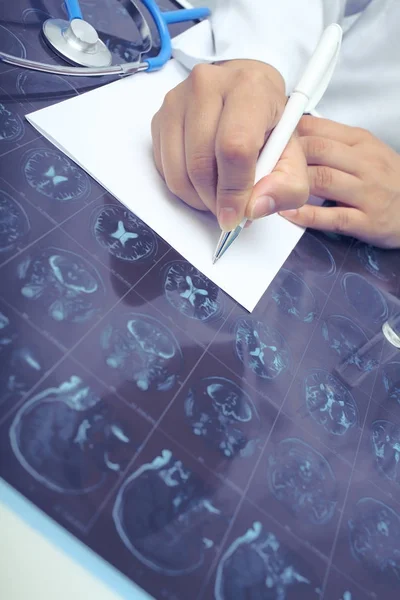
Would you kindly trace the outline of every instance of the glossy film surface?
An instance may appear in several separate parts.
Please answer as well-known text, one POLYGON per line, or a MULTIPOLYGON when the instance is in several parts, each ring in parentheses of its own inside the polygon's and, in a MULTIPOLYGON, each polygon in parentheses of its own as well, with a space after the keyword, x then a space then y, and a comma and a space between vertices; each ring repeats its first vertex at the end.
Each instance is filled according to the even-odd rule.
MULTIPOLYGON (((400 595, 400 353, 380 333, 384 321, 400 313, 400 251, 383 251, 340 236, 307 232, 250 316, 67 158, 44 139, 24 120, 24 114, 111 81, 58 77, 0 66, 0 474, 11 486, 96 553, 158 600, 329 600, 398 599, 400 595)), ((50 16, 66 18, 62 1, 5 2, 0 31, 2 50, 36 60, 59 61, 40 40, 41 23, 50 16)), ((132 61, 141 49, 140 38, 123 2, 82 0, 82 13, 97 29, 117 61, 132 61)))

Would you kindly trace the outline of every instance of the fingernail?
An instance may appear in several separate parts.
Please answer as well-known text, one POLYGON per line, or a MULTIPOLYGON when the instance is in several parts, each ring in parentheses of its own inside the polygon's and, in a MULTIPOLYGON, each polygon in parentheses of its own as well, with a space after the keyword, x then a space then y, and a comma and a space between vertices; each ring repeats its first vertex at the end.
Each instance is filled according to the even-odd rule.
POLYGON ((282 216, 282 217, 290 219, 296 217, 298 213, 298 209, 289 209, 291 210, 282 211, 278 213, 282 216))
POLYGON ((223 231, 230 231, 234 229, 238 224, 238 214, 235 208, 231 207, 224 207, 219 210, 218 217, 219 225, 223 231))
POLYGON ((259 196, 256 200, 253 206, 251 216, 252 219, 258 219, 266 216, 272 214, 275 210, 276 205, 275 201, 272 197, 268 196, 259 196))

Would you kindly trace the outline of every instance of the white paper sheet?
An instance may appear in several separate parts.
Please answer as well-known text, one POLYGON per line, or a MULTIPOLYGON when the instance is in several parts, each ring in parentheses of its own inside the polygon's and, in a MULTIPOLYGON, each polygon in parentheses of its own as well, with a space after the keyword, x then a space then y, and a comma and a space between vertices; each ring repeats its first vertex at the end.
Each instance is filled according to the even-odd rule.
POLYGON ((50 141, 84 169, 105 188, 139 217, 192 264, 245 308, 251 312, 302 235, 304 230, 275 215, 257 222, 244 231, 217 264, 212 266, 212 258, 220 233, 214 217, 193 210, 169 193, 154 167, 152 156, 150 126, 152 117, 159 108, 166 93, 186 77, 188 73, 174 59, 160 72, 148 74, 142 73, 113 83, 28 115, 28 120, 50 141))

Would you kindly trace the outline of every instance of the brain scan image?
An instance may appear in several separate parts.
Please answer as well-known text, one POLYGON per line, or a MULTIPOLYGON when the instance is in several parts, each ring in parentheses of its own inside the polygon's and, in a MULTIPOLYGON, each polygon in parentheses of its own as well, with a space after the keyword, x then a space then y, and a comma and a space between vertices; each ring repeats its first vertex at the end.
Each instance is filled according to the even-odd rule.
POLYGON ((266 530, 260 522, 254 522, 252 527, 242 536, 238 537, 229 547, 222 557, 218 565, 214 591, 216 600, 248 600, 252 599, 273 600, 286 600, 289 594, 297 593, 299 598, 319 598, 319 590, 313 586, 309 576, 299 564, 300 560, 282 544, 275 534, 266 530))
POLYGON ((18 266, 17 272, 20 283, 20 292, 26 301, 32 306, 32 310, 37 310, 37 305, 41 306, 50 318, 58 322, 65 322, 81 323, 89 320, 100 311, 105 292, 104 285, 99 273, 90 263, 80 256, 68 251, 55 248, 46 248, 35 256, 27 256, 18 266))
POLYGON ((369 353, 361 352, 364 346, 368 343, 368 339, 363 330, 350 319, 344 316, 338 315, 333 315, 326 318, 322 324, 322 337, 332 351, 340 358, 341 362, 349 365, 353 365, 361 371, 367 373, 372 371, 378 366, 379 361, 369 353))
MULTIPOLYGON (((1 334, 0 335, 3 333, 3 329, 4 330, 8 327, 10 322, 7 316, 1 312, 0 313, 0 330, 1 334)), ((0 348, 1 350, 1 346, 0 344, 0 348)))
POLYGON ((0 25, 0 37, 2 45, 2 51, 9 54, 16 56, 20 58, 26 58, 26 49, 24 45, 15 34, 10 31, 4 26, 0 25))
POLYGON ((283 280, 279 287, 274 287, 271 296, 274 301, 282 312, 294 318, 299 321, 306 323, 310 323, 314 321, 317 313, 317 308, 315 296, 303 280, 293 273, 285 269, 281 269, 280 274, 283 280))
POLYGON ((120 424, 113 422, 104 405, 97 396, 79 377, 73 376, 58 387, 46 389, 31 399, 17 412, 9 432, 11 446, 16 457, 24 469, 36 480, 53 491, 68 494, 84 494, 99 488, 104 482, 109 472, 120 472, 121 466, 118 462, 118 448, 131 442, 120 424))
MULTIPOLYGON (((23 379, 14 366, 20 367, 21 365, 15 365, 16 361, 16 351, 15 346, 18 336, 15 328, 8 317, 4 313, 0 311, 0 405, 10 399, 10 395, 20 395, 21 387, 25 388, 23 379)), ((25 389, 23 391, 28 391, 25 389)))
POLYGON ((325 245, 319 239, 309 232, 306 232, 299 243, 298 250, 303 262, 307 265, 307 270, 314 272, 324 277, 326 277, 334 275, 336 271, 336 263, 331 253, 325 245))
POLYGON ((39 351, 33 343, 28 346, 23 342, 20 342, 18 333, 14 325, 6 315, 0 311, 0 404, 12 400, 14 403, 25 395, 42 374, 43 370, 43 364, 39 351))
POLYGON ((372 498, 361 498, 354 507, 354 518, 348 521, 350 549, 355 559, 363 564, 366 569, 388 582, 400 586, 400 517, 394 510, 382 502, 372 498))
POLYGON ((167 391, 174 387, 183 365, 183 356, 178 342, 170 330, 158 320, 145 314, 127 313, 120 326, 108 325, 101 334, 101 346, 105 354, 107 366, 111 368, 122 372, 128 381, 133 381, 141 391, 167 391))
POLYGON ((236 341, 235 345, 238 358, 244 365, 249 367, 257 376, 264 379, 271 380, 276 378, 289 368, 291 360, 289 347, 281 334, 276 330, 260 322, 254 321, 250 319, 240 319, 237 324, 235 329, 236 341))
POLYGON ((14 250, 18 247, 18 245, 26 236, 30 230, 30 224, 29 219, 25 211, 18 202, 4 191, 0 189, 0 254, 14 250))
POLYGON ((25 130, 23 122, 19 115, 10 111, 5 105, 0 102, 0 144, 2 141, 11 142, 16 142, 22 138, 25 130))
POLYGON ((386 420, 377 420, 372 424, 371 439, 372 449, 377 467, 380 473, 385 477, 400 486, 400 426, 386 420))
POLYGON ((45 73, 41 73, 25 70, 18 74, 16 81, 16 88, 19 94, 27 97, 31 99, 50 99, 54 96, 58 98, 64 95, 69 97, 78 93, 71 81, 57 75, 45 73))
POLYGON ((400 404, 400 362, 392 362, 385 365, 382 376, 383 384, 389 401, 394 401, 400 404))
POLYGON ((17 337, 17 334, 10 320, 4 313, 0 311, 0 365, 5 363, 4 355, 13 347, 13 345, 17 337))
POLYGON ((113 517, 116 530, 125 545, 134 556, 151 569, 164 575, 174 576, 191 573, 202 565, 209 550, 213 547, 214 543, 204 532, 205 527, 209 530, 209 525, 219 518, 220 511, 206 495, 203 482, 179 460, 175 458, 169 450, 165 450, 151 462, 142 466, 126 480, 119 490, 113 509, 113 517))
POLYGON ((396 269, 394 265, 387 265, 387 256, 384 250, 362 243, 358 243, 356 246, 357 252, 357 256, 363 266, 366 270, 377 278, 386 281, 390 280, 396 277, 396 269))
POLYGON ((372 322, 382 324, 388 315, 388 305, 382 293, 364 278, 360 275, 353 273, 347 273, 342 280, 342 286, 347 300, 354 310, 359 314, 361 318, 365 317, 372 322))
POLYGON ((157 252, 157 239, 153 231, 146 226, 141 220, 128 210, 121 205, 107 205, 96 211, 93 218, 92 230, 96 240, 100 246, 118 259, 129 262, 134 262, 150 258, 157 252))
POLYGON ((249 437, 245 430, 250 424, 257 429, 261 426, 260 420, 256 409, 248 394, 235 383, 229 379, 218 377, 208 377, 202 379, 195 385, 190 388, 187 394, 184 405, 185 416, 195 436, 204 438, 204 442, 216 448, 226 458, 242 457, 251 456, 254 452, 258 440, 249 437))
POLYGON ((344 435, 355 426, 359 424, 359 417, 357 405, 350 391, 335 377, 328 372, 323 370, 315 369, 306 376, 304 384, 306 403, 307 409, 311 417, 324 428, 327 433, 338 436, 344 435))
POLYGON ((185 261, 175 261, 167 266, 164 276, 164 293, 168 303, 186 317, 204 322, 208 321, 219 315, 222 309, 222 298, 219 292, 219 288, 195 268, 185 261))
MULTIPOLYGON (((346 239, 343 235, 333 232, 327 232, 319 231, 319 235, 325 238, 334 242, 341 242, 346 239)), ((333 207, 336 204, 332 204, 333 207)))
POLYGON ((269 488, 274 497, 300 520, 315 525, 323 525, 329 522, 333 516, 337 505, 336 495, 337 491, 337 484, 335 476, 328 462, 322 455, 309 445, 298 439, 289 438, 280 442, 273 453, 268 456, 268 480, 269 488))
POLYGON ((26 180, 30 187, 40 194, 46 197, 61 203, 80 200, 89 195, 91 186, 88 176, 77 166, 60 152, 52 149, 36 149, 29 152, 24 161, 23 172, 26 180))

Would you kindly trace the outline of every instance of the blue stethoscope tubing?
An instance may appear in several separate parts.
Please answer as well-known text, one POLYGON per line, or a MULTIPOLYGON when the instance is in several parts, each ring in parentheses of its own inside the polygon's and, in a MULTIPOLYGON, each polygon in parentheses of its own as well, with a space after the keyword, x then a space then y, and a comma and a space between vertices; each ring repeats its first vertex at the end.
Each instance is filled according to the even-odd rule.
POLYGON ((74 19, 82 19, 83 21, 83 15, 78 0, 64 0, 65 5, 68 15, 68 17, 70 21, 74 19))
MULTIPOLYGON (((162 12, 158 6, 155 0, 140 0, 151 16, 156 26, 160 39, 160 51, 157 56, 129 63, 123 63, 106 67, 78 67, 48 64, 17 57, 0 51, 0 61, 18 67, 36 71, 59 75, 90 76, 120 75, 125 76, 141 71, 151 72, 159 70, 168 62, 172 55, 172 43, 168 25, 190 21, 201 20, 210 16, 210 10, 206 8, 180 9, 175 11, 162 12)), ((78 0, 64 0, 70 22, 75 19, 83 20, 83 15, 78 0)))
POLYGON ((170 34, 168 29, 168 25, 176 23, 180 23, 190 21, 201 20, 210 16, 210 10, 206 8, 182 9, 169 12, 161 12, 154 0, 142 0, 144 5, 150 13, 158 30, 160 38, 160 52, 156 57, 145 59, 148 66, 147 71, 153 71, 161 69, 168 61, 171 57, 172 53, 172 43, 170 34))

